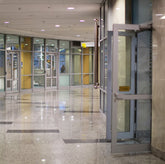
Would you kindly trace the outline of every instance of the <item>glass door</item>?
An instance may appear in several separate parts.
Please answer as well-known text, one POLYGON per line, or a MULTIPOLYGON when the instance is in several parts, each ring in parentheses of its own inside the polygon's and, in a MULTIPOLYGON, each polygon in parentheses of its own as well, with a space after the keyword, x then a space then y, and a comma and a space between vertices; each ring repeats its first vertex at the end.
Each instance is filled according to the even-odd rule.
POLYGON ((7 72, 6 79, 6 91, 13 91, 11 92, 15 91, 14 92, 16 91, 16 93, 19 89, 19 52, 7 52, 7 61, 6 59, 7 63, 6 72, 7 72))
POLYGON ((0 92, 4 92, 5 87, 4 83, 5 85, 5 51, 0 51, 0 92))
MULTIPOLYGON (((140 82, 144 79, 139 79, 140 76, 145 79, 149 74, 148 69, 146 74, 139 71, 144 63, 140 64, 139 56, 143 53, 143 56, 149 56, 145 57, 146 63, 150 63, 150 58, 147 58, 151 55, 150 51, 146 51, 146 49, 150 49, 150 44, 140 44, 139 39, 139 35, 141 27, 138 25, 113 25, 113 31, 109 35, 109 48, 108 71, 108 86, 107 101, 111 100, 111 104, 108 104, 107 112, 108 116, 111 121, 111 129, 107 131, 111 134, 112 145, 112 153, 124 153, 133 152, 146 151, 150 149, 150 124, 151 106, 149 105, 147 106, 143 104, 149 104, 151 97, 151 93, 138 92, 139 88, 139 80, 140 82), (140 101, 141 105, 138 105, 140 101)), ((141 88, 145 88, 147 84, 141 83, 141 88)), ((146 42, 148 36, 142 40, 140 42, 146 42)), ((147 42, 151 42, 149 38, 147 42)))
POLYGON ((56 87, 57 82, 55 81, 57 80, 56 75, 56 56, 53 54, 47 54, 46 57, 46 87, 49 88, 56 87))

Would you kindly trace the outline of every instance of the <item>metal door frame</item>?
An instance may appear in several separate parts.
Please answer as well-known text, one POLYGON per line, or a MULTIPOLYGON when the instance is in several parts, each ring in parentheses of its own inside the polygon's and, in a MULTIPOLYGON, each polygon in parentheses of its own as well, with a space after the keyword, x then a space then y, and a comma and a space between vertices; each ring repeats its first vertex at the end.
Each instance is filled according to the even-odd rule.
POLYGON ((5 72, 5 89, 6 93, 9 93, 20 92, 20 51, 16 51, 12 50, 14 51, 10 50, 11 51, 7 50, 6 52, 5 59, 5 69, 6 67, 5 72), (17 55, 17 62, 18 60, 17 65, 17 70, 18 68, 17 77, 17 90, 13 90, 13 61, 14 53, 18 54, 17 55), (7 64, 7 58, 8 54, 11 54, 12 55, 11 60, 12 60, 11 63, 12 64, 11 67, 11 77, 12 77, 11 79, 7 79, 7 73, 8 69, 7 64), (11 90, 7 90, 7 81, 10 80, 11 82, 11 90))
POLYGON ((112 53, 110 58, 109 56, 109 59, 110 63, 108 67, 108 74, 109 78, 112 78, 109 83, 108 85, 108 89, 110 89, 110 90, 107 96, 109 100, 110 98, 111 100, 111 105, 108 106, 108 112, 109 116, 107 117, 111 119, 111 140, 112 138, 111 149, 112 153, 127 153, 132 152, 149 151, 150 149, 150 144, 117 144, 117 135, 118 137, 117 128, 117 111, 118 101, 121 100, 146 100, 151 99, 151 95, 142 95, 122 94, 118 93, 118 40, 119 30, 131 30, 138 31, 147 27, 147 26, 129 24, 114 24, 113 27, 113 43, 112 47, 109 47, 109 52, 112 53), (112 111, 110 109, 111 109, 112 107, 112 111))
MULTIPOLYGON (((47 73, 46 72, 45 78, 46 76, 45 81, 45 87, 46 89, 53 88, 57 88, 57 61, 58 63, 57 58, 58 55, 57 54, 53 52, 54 53, 48 52, 50 53, 46 53, 46 57, 45 57, 47 61, 47 56, 48 54, 51 58, 51 63, 50 72, 51 76, 49 77, 47 77, 47 73), (55 61, 56 72, 56 76, 53 76, 52 67, 52 61, 53 55, 55 59, 54 63, 55 61), (51 79, 51 86, 47 86, 47 79, 51 79), (52 83, 53 83, 52 80, 55 79, 56 79, 56 86, 53 86, 52 83)), ((46 60, 45 65, 45 70, 47 71, 47 64, 46 66, 47 62, 46 60)))
MULTIPOLYGON (((135 73, 134 75, 135 67, 134 68, 135 60, 135 50, 137 42, 137 37, 136 39, 135 33, 129 32, 119 32, 119 36, 127 37, 131 37, 131 68, 130 73, 131 77, 131 81, 130 85, 131 87, 129 91, 124 91, 120 92, 120 91, 117 93, 130 94, 134 94, 135 88, 135 73)), ((109 51, 108 59, 108 63, 110 63, 107 68, 109 71, 107 72, 108 78, 109 76, 107 84, 108 82, 109 84, 106 86, 108 87, 108 91, 112 91, 110 83, 111 84, 112 84, 111 78, 111 74, 110 70, 112 70, 112 43, 113 31, 109 31, 108 34, 108 53, 109 51)), ((130 131, 128 132, 118 132, 118 139, 124 139, 133 137, 134 123, 134 116, 133 118, 134 112, 134 101, 131 101, 130 104, 130 131)), ((111 138, 111 134, 110 130, 109 125, 111 125, 110 120, 111 122, 111 118, 108 116, 111 116, 111 112, 108 112, 111 110, 107 110, 107 129, 107 139, 110 140, 111 138)), ((108 94, 111 92, 105 92, 109 95, 108 96, 107 102, 111 102, 108 100, 110 100, 111 94, 108 94)), ((106 105, 108 105, 108 109, 112 108, 111 107, 110 104, 112 103, 110 103, 106 105)))

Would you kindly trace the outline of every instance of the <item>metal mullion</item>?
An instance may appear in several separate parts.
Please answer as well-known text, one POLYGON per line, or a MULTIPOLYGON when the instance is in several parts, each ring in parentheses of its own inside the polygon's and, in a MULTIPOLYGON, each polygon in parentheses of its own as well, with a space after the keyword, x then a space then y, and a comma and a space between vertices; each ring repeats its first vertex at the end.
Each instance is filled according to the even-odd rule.
POLYGON ((7 50, 6 46, 7 48, 6 41, 6 33, 4 36, 4 44, 5 48, 4 46, 5 50, 5 81, 4 84, 5 82, 4 90, 6 93, 7 89, 7 50))
POLYGON ((112 77, 113 81, 112 86, 113 90, 112 91, 112 138, 111 149, 113 153, 114 151, 115 146, 116 148, 117 140, 117 109, 118 105, 115 97, 115 93, 119 92, 118 91, 118 29, 114 24, 113 27, 113 49, 112 66, 112 77))
MULTIPOLYGON (((46 51, 46 39, 44 39, 44 78, 45 76, 44 81, 45 79, 44 89, 48 88, 47 87, 47 83, 46 74, 46 56, 47 58, 46 51)), ((43 53, 43 52, 42 51, 42 53, 43 53)))
POLYGON ((111 111, 112 111, 111 107, 112 101, 112 94, 111 96, 112 92, 112 71, 111 73, 112 69, 112 41, 113 33, 114 32, 110 31, 108 33, 107 47, 108 57, 107 75, 107 102, 106 117, 106 139, 109 140, 111 139, 111 124, 112 126, 111 120, 112 116, 111 111))
POLYGON ((82 51, 81 56, 81 83, 83 86, 84 82, 83 84, 83 80, 84 76, 83 78, 84 73, 83 75, 84 69, 84 65, 83 67, 84 61, 83 60, 84 58, 83 47, 82 49, 81 53, 82 51))
POLYGON ((50 70, 51 74, 51 88, 52 86, 52 78, 53 76, 52 71, 52 67, 53 55, 51 55, 51 72, 50 70))
POLYGON ((150 95, 140 95, 134 94, 136 95, 128 94, 130 95, 126 94, 115 94, 116 99, 119 100, 147 100, 152 98, 152 96, 150 95))
POLYGON ((72 45, 70 40, 69 42, 69 88, 71 86, 71 82, 72 76, 70 76, 71 72, 73 72, 72 68, 71 67, 73 63, 72 62, 72 45))
POLYGON ((18 54, 19 52, 18 56, 19 54, 18 61, 19 61, 18 64, 19 62, 18 67, 19 70, 18 73, 19 71, 18 75, 19 77, 18 78, 19 92, 21 91, 21 38, 19 35, 19 50, 18 54))
POLYGON ((11 59, 12 63, 11 72, 11 78, 12 76, 11 83, 12 83, 11 87, 11 91, 13 91, 13 53, 11 53, 11 57, 12 55, 11 59))
POLYGON ((34 50, 34 46, 33 41, 34 43, 34 38, 32 38, 32 43, 31 41, 32 46, 31 44, 32 50, 32 52, 31 56, 32 54, 31 67, 32 70, 31 75, 32 73, 31 82, 31 87, 33 92, 34 86, 33 82, 34 80, 34 52, 35 54, 34 50))

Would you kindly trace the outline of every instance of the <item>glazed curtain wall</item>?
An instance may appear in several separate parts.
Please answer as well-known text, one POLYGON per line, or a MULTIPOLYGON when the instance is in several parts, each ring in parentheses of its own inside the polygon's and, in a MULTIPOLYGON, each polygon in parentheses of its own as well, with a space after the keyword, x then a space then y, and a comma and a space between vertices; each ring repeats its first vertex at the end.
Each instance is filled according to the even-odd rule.
POLYGON ((14 89, 18 91, 22 89, 44 88, 61 87, 65 86, 86 85, 93 84, 93 48, 91 47, 81 49, 81 42, 77 41, 68 41, 51 39, 37 38, 25 37, 13 35, 0 34, 0 91, 7 91, 5 90, 13 91, 14 89))

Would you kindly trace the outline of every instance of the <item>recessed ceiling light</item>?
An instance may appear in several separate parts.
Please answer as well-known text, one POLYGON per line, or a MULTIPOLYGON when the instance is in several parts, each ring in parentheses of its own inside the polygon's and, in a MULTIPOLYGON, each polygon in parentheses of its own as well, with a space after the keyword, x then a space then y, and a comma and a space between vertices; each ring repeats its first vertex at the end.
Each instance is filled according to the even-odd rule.
POLYGON ((47 160, 45 159, 41 159, 42 162, 45 162, 47 160))
POLYGON ((163 14, 154 14, 157 16, 163 16, 163 14))
POLYGON ((165 16, 163 16, 159 19, 165 19, 165 16))
POLYGON ((116 8, 116 10, 120 10, 120 8, 116 8))
POLYGON ((11 22, 5 21, 4 24, 9 24, 11 22))
POLYGON ((45 30, 46 29, 42 29, 40 30, 44 32, 45 30))
POLYGON ((85 20, 80 20, 80 22, 85 22, 85 20))
POLYGON ((55 27, 60 27, 60 25, 55 25, 55 27))
POLYGON ((68 7, 67 9, 70 10, 74 10, 76 8, 72 7, 68 7))
POLYGON ((80 37, 80 35, 75 35, 78 37, 80 37))

